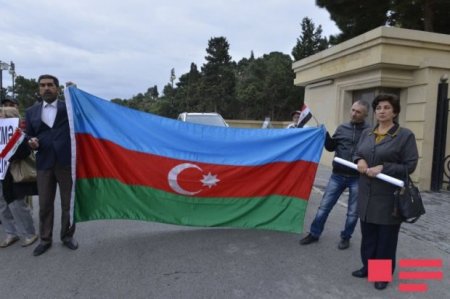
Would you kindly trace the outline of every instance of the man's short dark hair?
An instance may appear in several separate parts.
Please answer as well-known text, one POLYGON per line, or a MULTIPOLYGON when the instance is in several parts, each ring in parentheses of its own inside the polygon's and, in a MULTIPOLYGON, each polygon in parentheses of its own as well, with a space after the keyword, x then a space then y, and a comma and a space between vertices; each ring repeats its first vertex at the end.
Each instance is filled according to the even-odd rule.
POLYGON ((399 114, 401 109, 400 104, 399 97, 393 94, 381 94, 377 96, 372 103, 372 107, 375 112, 377 105, 378 107, 379 102, 385 101, 389 102, 392 106, 393 108, 393 112, 397 115, 399 114))
POLYGON ((45 74, 40 76, 39 76, 38 80, 38 84, 42 79, 52 79, 57 88, 59 88, 59 81, 55 76, 47 74, 45 74))
POLYGON ((357 104, 362 106, 365 107, 367 113, 369 112, 370 108, 370 107, 369 103, 363 100, 358 100, 354 103, 358 103, 357 104))

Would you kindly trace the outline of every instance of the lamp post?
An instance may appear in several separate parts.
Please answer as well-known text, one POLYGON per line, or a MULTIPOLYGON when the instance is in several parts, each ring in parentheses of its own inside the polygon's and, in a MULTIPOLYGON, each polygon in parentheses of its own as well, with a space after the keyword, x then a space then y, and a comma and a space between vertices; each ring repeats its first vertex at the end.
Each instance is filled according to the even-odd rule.
POLYGON ((10 62, 10 67, 9 72, 12 78, 12 98, 14 101, 15 97, 15 75, 16 77, 15 69, 15 65, 13 61, 10 62))
POLYGON ((3 100, 3 84, 2 82, 3 78, 2 76, 3 70, 8 70, 10 66, 10 65, 4 62, 0 61, 0 104, 3 100))
POLYGON ((173 107, 174 94, 173 87, 174 80, 176 79, 175 70, 174 68, 171 69, 171 73, 170 80, 172 89, 171 92, 171 106, 173 107))

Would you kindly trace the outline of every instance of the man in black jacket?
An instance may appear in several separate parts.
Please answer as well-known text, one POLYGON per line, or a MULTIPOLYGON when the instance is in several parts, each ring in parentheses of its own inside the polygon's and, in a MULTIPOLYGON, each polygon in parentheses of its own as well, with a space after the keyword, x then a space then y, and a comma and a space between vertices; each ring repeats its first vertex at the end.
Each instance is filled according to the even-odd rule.
POLYGON ((61 224, 60 239, 67 248, 75 251, 79 245, 73 237, 75 226, 71 221, 70 211, 72 182, 71 171, 71 144, 68 117, 65 103, 58 99, 59 87, 59 82, 57 78, 51 75, 43 75, 38 78, 39 93, 43 101, 28 108, 26 112, 26 127, 29 138, 29 145, 33 150, 37 150, 36 159, 38 192, 39 196, 39 215, 40 243, 32 253, 37 257, 51 248, 52 240, 54 213, 54 203, 57 186, 59 186, 61 201, 61 224))
MULTIPOLYGON (((349 241, 352 235, 358 220, 357 209, 357 202, 359 174, 357 171, 337 163, 333 161, 333 172, 330 178, 324 194, 314 220, 311 225, 309 234, 299 241, 301 245, 306 245, 318 241, 323 230, 329 214, 339 198, 347 187, 349 190, 349 194, 347 216, 344 230, 341 233, 341 239, 338 246, 339 249, 345 249, 349 247, 349 241)), ((330 151, 335 151, 335 156, 349 161, 353 161, 352 157, 355 152, 359 139, 363 130, 370 126, 364 122, 369 110, 369 103, 360 100, 355 102, 352 106, 351 111, 351 122, 339 125, 332 138, 327 131, 327 137, 325 143, 326 150, 330 151)))

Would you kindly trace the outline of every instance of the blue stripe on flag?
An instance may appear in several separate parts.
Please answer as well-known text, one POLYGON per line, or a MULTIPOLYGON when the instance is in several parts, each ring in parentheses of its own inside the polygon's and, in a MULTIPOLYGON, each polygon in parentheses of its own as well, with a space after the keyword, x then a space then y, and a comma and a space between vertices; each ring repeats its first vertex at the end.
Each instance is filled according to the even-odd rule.
POLYGON ((89 94, 74 87, 69 87, 69 99, 71 103, 75 133, 86 133, 98 138, 108 140, 128 149, 176 159, 215 164, 230 165, 253 166, 276 162, 288 162, 300 160, 319 163, 325 138, 325 127, 298 129, 246 129, 206 126, 183 122, 127 108, 89 94))

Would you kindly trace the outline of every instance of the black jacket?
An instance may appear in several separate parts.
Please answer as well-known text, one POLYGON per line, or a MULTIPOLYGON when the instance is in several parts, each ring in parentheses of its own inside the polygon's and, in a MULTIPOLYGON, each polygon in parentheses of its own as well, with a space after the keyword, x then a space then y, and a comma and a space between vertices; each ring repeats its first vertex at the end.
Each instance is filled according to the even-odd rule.
MULTIPOLYGON (((335 132, 331 138, 328 132, 327 133, 325 144, 326 150, 331 152, 335 150, 335 157, 338 157, 348 161, 353 161, 353 156, 362 133, 366 129, 370 126, 364 122, 360 123, 350 123, 345 123, 338 126, 335 132)), ((333 173, 342 175, 351 176, 359 176, 359 173, 357 171, 350 168, 342 165, 333 161, 333 173)))
POLYGON ((41 119, 43 104, 37 104, 32 106, 26 110, 26 132, 29 137, 37 137, 39 140, 39 148, 37 149, 36 160, 38 170, 46 170, 52 168, 57 163, 63 166, 71 166, 71 147, 70 132, 67 112, 65 102, 58 100, 57 105, 57 112, 54 124, 52 128, 48 127, 41 119))

